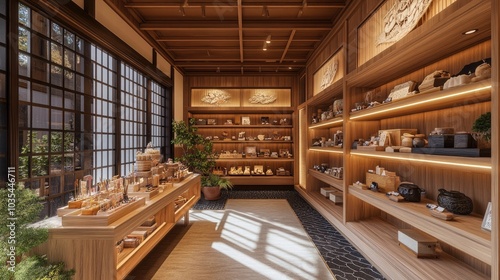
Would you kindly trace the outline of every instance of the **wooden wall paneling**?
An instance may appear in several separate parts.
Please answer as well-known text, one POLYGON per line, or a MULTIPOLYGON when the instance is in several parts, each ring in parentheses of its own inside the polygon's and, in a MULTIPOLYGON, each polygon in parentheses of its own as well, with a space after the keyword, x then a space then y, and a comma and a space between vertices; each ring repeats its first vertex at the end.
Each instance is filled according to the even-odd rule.
POLYGON ((492 56, 492 61, 497 61, 492 66, 492 79, 493 83, 492 92, 492 103, 491 107, 492 117, 492 130, 492 182, 491 189, 492 213, 492 263, 491 267, 492 271, 491 275, 491 279, 500 279, 500 222, 500 209, 499 205, 500 199, 499 181, 500 167, 500 157, 499 153, 500 149, 500 131, 499 127, 500 119, 500 103, 499 99, 500 93, 500 71, 498 65, 498 61, 500 61, 500 18, 498 14, 500 10, 500 2, 495 0, 491 0, 491 17, 492 56))

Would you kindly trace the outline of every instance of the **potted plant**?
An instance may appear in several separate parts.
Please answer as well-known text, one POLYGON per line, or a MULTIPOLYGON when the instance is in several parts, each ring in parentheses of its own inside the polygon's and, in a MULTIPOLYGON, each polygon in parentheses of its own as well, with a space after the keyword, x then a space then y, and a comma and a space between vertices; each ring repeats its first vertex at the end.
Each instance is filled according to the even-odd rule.
POLYGON ((227 179, 215 174, 211 173, 202 177, 201 182, 202 187, 202 191, 206 200, 217 200, 220 198, 221 190, 224 189, 228 190, 232 188, 233 184, 227 179))
POLYGON ((472 127, 473 135, 478 144, 478 148, 490 148, 491 146, 491 112, 487 112, 479 116, 475 121, 472 127))
POLYGON ((0 266, 0 279, 58 279, 60 280, 71 279, 74 274, 74 270, 66 270, 64 262, 50 263, 45 255, 34 255, 30 253, 33 248, 46 242, 48 238, 48 229, 30 226, 38 220, 43 206, 40 202, 40 198, 34 192, 19 185, 4 189, 0 189, 0 246, 2 253, 0 258, 0 262, 7 265, 0 266))
POLYGON ((198 134, 197 129, 194 125, 194 119, 190 119, 189 124, 183 121, 176 122, 174 121, 172 126, 174 134, 174 138, 171 143, 181 148, 182 148, 182 154, 174 159, 180 162, 189 168, 190 171, 198 173, 202 176, 201 183, 202 191, 206 200, 216 200, 220 198, 220 193, 221 189, 230 189, 233 185, 229 180, 220 176, 210 173, 215 166, 214 155, 212 150, 213 146, 211 141, 198 134))

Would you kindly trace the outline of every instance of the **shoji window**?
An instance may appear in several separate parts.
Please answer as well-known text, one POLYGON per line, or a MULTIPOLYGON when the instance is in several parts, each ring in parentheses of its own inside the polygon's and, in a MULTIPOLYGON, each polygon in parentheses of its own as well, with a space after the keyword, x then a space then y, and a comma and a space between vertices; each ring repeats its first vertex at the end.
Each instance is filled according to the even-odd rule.
POLYGON ((27 187, 38 190, 39 194, 46 197, 45 215, 51 216, 55 214, 56 209, 66 203, 72 194, 75 177, 75 173, 84 169, 84 113, 84 41, 72 31, 67 29, 43 15, 19 3, 19 15, 18 42, 19 54, 18 61, 19 65, 18 80, 19 105, 18 109, 19 137, 19 161, 18 180, 23 181, 27 187))
POLYGON ((147 144, 146 140, 146 111, 147 89, 147 81, 144 75, 134 68, 122 62, 121 67, 121 109, 120 113, 121 121, 121 175, 125 175, 134 170, 135 157, 136 151, 143 151, 147 144))
POLYGON ((102 49, 92 45, 91 50, 93 86, 92 113, 92 118, 93 152, 93 176, 95 180, 108 179, 116 175, 115 164, 115 134, 120 133, 116 130, 117 94, 117 60, 102 49))

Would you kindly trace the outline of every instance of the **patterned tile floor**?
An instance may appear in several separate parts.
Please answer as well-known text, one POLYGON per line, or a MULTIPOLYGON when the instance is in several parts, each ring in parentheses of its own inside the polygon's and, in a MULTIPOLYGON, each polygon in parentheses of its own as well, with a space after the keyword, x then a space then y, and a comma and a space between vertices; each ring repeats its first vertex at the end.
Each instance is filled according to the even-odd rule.
POLYGON ((287 199, 296 214, 326 262, 338 280, 347 280, 384 279, 382 275, 367 260, 325 219, 312 207, 294 190, 232 190, 227 192, 223 192, 221 199, 214 201, 207 201, 202 198, 193 208, 199 210, 223 210, 227 199, 287 199))

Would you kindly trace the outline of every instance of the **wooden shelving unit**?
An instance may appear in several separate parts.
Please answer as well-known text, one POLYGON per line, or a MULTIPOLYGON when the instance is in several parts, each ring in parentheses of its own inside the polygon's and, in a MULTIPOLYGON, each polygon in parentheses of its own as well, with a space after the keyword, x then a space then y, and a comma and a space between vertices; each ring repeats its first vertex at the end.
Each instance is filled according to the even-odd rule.
POLYGON ((196 125, 198 133, 204 137, 212 137, 213 151, 218 154, 227 151, 231 153, 235 151, 242 157, 220 157, 215 159, 216 167, 228 172, 225 176, 235 185, 290 185, 295 185, 295 154, 297 150, 295 146, 296 136, 295 127, 296 119, 292 109, 286 107, 280 108, 258 108, 254 111, 249 111, 243 107, 238 109, 233 107, 207 108, 202 109, 191 106, 188 110, 188 117, 198 119, 214 119, 217 124, 206 124, 196 125), (264 170, 271 169, 274 175, 234 175, 228 173, 231 168, 249 167, 252 172, 255 166, 262 166, 264 170), (278 153, 278 157, 265 156, 249 156, 245 154, 246 149, 251 147, 255 149, 258 155, 263 149, 278 153), (277 176, 277 168, 283 168, 288 171, 290 175, 284 176, 277 176), (250 139, 238 140, 240 132, 245 132, 245 137, 251 137, 250 139), (292 157, 282 157, 279 151, 288 151, 292 157), (251 124, 243 124, 242 117, 248 118, 251 124), (261 117, 267 117, 269 122, 263 125, 261 117), (257 135, 263 135, 266 139, 258 141, 257 135), (222 133, 227 133, 229 139, 222 139, 222 133), (230 120, 234 124, 223 124, 230 120), (283 136, 289 136, 290 140, 284 138, 283 136), (280 123, 286 119, 286 123, 280 123), (214 139, 216 135, 220 139, 214 139), (275 134, 279 135, 276 140, 275 134))
MULTIPOLYGON (((457 73, 465 65, 491 56, 498 43, 492 43, 491 2, 457 0, 431 5, 429 15, 409 34, 397 42, 372 56, 361 64, 357 61, 371 51, 364 48, 349 48, 345 57, 346 74, 330 86, 316 94, 313 77, 327 60, 346 46, 358 46, 365 25, 370 26, 371 17, 381 16, 377 11, 386 1, 379 1, 378 5, 361 1, 350 6, 329 38, 310 59, 306 75, 308 83, 306 101, 299 106, 300 115, 307 120, 301 122, 300 131, 307 131, 308 137, 300 140, 299 146, 306 146, 305 161, 300 163, 300 168, 308 171, 301 174, 296 190, 358 248, 379 270, 388 279, 496 279, 498 275, 497 263, 498 230, 486 231, 481 228, 484 212, 489 202, 498 203, 494 187, 497 168, 493 149, 490 157, 478 157, 360 150, 350 147, 356 139, 369 139, 380 130, 401 129, 417 129, 418 133, 428 135, 435 127, 454 127, 456 131, 470 131, 473 121, 483 113, 495 110, 496 98, 491 95, 498 87, 491 78, 456 87, 425 93, 421 93, 366 109, 354 110, 355 105, 365 101, 367 91, 386 95, 396 86, 410 80, 420 82, 429 74, 439 69, 457 73), (426 197, 419 203, 390 201, 385 194, 356 188, 351 185, 358 181, 365 183, 366 172, 378 165, 399 174, 402 181, 412 181, 426 190, 426 197), (425 204, 436 203, 439 188, 457 190, 472 198, 475 208, 471 215, 455 215, 454 220, 446 221, 433 217, 425 204), (404 228, 416 228, 436 238, 443 246, 438 259, 419 259, 398 245, 397 232, 404 228), (338 99, 343 99, 343 115, 312 124, 310 119, 318 109, 325 109, 338 99), (338 130, 343 130, 343 148, 311 146, 312 140, 319 137, 330 137, 338 130), (321 187, 333 186, 345 192, 343 206, 334 205, 319 193, 321 187), (330 176, 312 169, 313 165, 344 166, 343 180, 336 180, 330 176), (470 29, 479 29, 473 36, 463 36, 463 32, 470 29)), ((498 120, 492 120, 492 126, 497 124, 498 120)))
POLYGON ((36 249, 36 253, 46 254, 50 260, 57 260, 64 261, 67 266, 76 269, 75 279, 124 279, 128 274, 166 235, 180 219, 184 218, 185 225, 189 222, 189 211, 200 198, 201 191, 200 178, 199 174, 194 174, 179 183, 175 183, 173 187, 165 190, 151 200, 147 201, 145 205, 134 210, 107 226, 94 226, 90 223, 82 226, 63 226, 60 217, 50 218, 59 220, 59 225, 49 229, 49 241, 36 249), (155 216, 158 227, 144 240, 136 248, 125 248, 120 254, 116 250, 116 243, 132 232, 151 216, 155 216), (175 200, 182 195, 187 201, 177 209, 175 209, 175 200))

